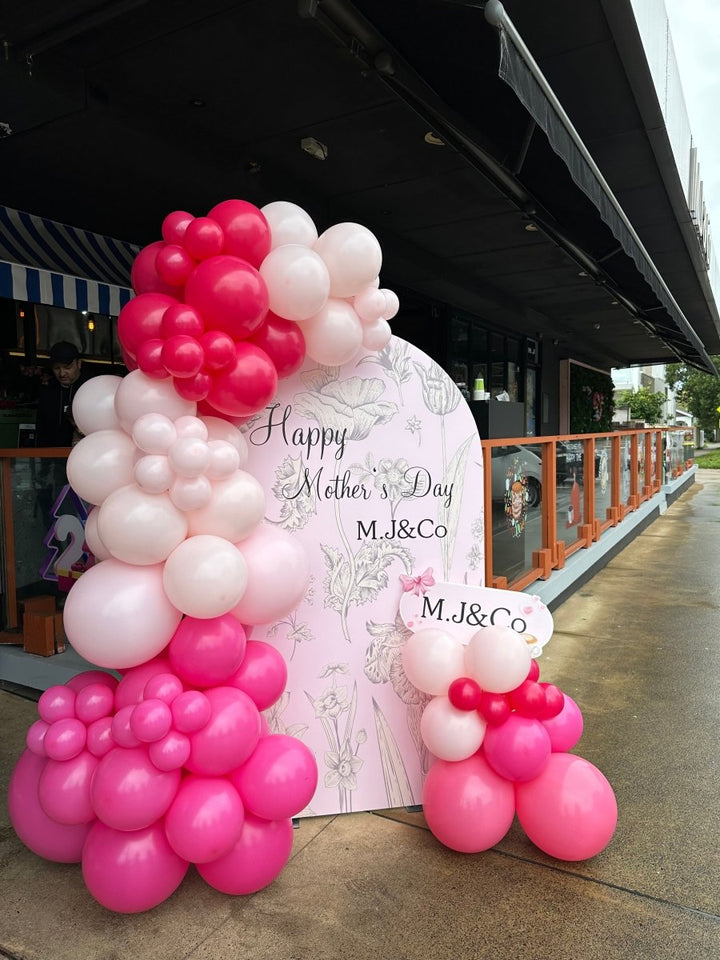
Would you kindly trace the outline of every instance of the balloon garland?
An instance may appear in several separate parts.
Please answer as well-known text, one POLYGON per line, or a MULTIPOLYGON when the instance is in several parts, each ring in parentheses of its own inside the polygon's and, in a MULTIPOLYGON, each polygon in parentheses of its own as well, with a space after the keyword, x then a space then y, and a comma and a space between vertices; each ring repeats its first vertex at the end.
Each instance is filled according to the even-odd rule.
POLYGON ((119 313, 118 333, 129 375, 95 377, 78 390, 72 410, 83 436, 67 460, 68 481, 91 506, 85 539, 97 562, 74 584, 64 607, 64 627, 73 649, 94 665, 119 672, 88 671, 45 691, 10 781, 8 810, 16 833, 31 850, 50 861, 80 862, 89 893, 111 911, 134 913, 155 907, 175 891, 192 862, 209 885, 236 896, 256 892, 278 876, 291 853, 293 817, 308 805, 317 786, 318 770, 310 750, 296 738, 270 733, 262 714, 282 696, 287 678, 285 661, 271 645, 250 639, 252 626, 274 622, 289 613, 306 593, 310 569, 303 549, 291 535, 264 522, 265 493, 247 467, 248 449, 237 426, 272 400, 279 380, 297 371, 307 356, 321 364, 341 365, 363 348, 380 351, 392 336, 388 322, 400 306, 393 291, 379 289, 380 245, 371 232, 357 223, 337 223, 319 236, 310 215, 294 204, 281 200, 260 209, 244 199, 219 202, 205 217, 174 210, 162 222, 162 238, 139 252, 130 275, 136 296, 119 313))

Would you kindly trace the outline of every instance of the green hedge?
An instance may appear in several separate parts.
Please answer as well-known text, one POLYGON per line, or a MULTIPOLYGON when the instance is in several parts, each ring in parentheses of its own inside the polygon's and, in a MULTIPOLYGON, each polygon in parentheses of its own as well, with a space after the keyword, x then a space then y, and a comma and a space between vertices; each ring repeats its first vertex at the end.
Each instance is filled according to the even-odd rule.
POLYGON ((570 433, 589 433, 611 431, 614 410, 613 383, 611 376, 574 364, 570 364, 570 433))

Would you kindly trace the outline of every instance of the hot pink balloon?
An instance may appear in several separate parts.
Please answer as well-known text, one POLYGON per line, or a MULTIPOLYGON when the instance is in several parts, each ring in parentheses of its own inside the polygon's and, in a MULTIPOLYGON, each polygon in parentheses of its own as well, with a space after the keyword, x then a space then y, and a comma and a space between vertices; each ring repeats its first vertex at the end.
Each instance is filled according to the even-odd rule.
POLYGON ((47 815, 60 824, 87 824, 95 820, 95 814, 90 801, 90 784, 99 760, 87 751, 83 751, 74 758, 61 762, 49 760, 40 776, 38 787, 38 797, 40 804, 47 815))
POLYGON ((253 333, 261 324, 268 310, 268 290, 260 274, 250 263, 235 256, 222 255, 200 262, 191 274, 186 284, 185 301, 198 310, 205 320, 206 328, 226 333, 236 340, 242 340, 253 333))
POLYGON ((474 853, 489 849, 500 841, 510 828, 515 813, 515 801, 513 784, 497 775, 482 755, 477 754, 458 762, 438 760, 431 768, 424 783, 422 798, 424 815, 431 831, 440 842, 451 849, 465 853, 474 853))
POLYGON ((81 860, 83 848, 91 824, 68 825, 59 823, 46 814, 39 802, 38 789, 39 781, 48 761, 26 750, 20 756, 11 774, 8 789, 8 806, 10 822, 22 843, 39 856, 51 861, 63 863, 76 863, 81 860))
POLYGON ((211 718, 204 727, 190 736, 191 752, 186 764, 187 769, 194 773, 214 776, 228 773, 244 763, 256 747, 260 736, 260 715, 253 701, 242 691, 229 687, 215 687, 204 692, 211 705, 211 718))
POLYGON ((91 802, 97 816, 107 825, 120 830, 139 830, 152 824, 165 814, 177 792, 180 781, 180 771, 160 771, 152 763, 145 747, 132 748, 117 748, 111 751, 100 760, 91 783, 91 802))
POLYGON ((75 717, 75 707, 76 695, 75 691, 65 685, 55 685, 46 689, 38 699, 38 712, 41 718, 48 723, 63 719, 75 717))
POLYGON ((279 378, 287 378, 301 368, 306 355, 306 347, 304 334, 298 324, 268 312, 264 323, 248 340, 264 351, 270 358, 277 372, 279 378))
POLYGON ((45 720, 37 720, 29 728, 26 735, 26 746, 28 750, 37 756, 45 759, 47 755, 44 746, 44 739, 47 732, 51 727, 45 720))
POLYGON ((75 707, 77 717, 85 724, 90 724, 96 720, 110 715, 114 709, 114 690, 104 683, 91 683, 78 692, 75 707))
POLYGON ((58 720, 51 724, 43 740, 43 744, 46 756, 54 761, 66 761, 76 756, 84 749, 86 742, 86 728, 83 722, 75 718, 58 720))
POLYGON ((204 619, 185 617, 178 627, 168 647, 169 658, 173 668, 182 680, 193 686, 210 687, 223 683, 236 671, 245 655, 246 647, 246 637, 242 626, 233 616, 227 614, 219 617, 204 619))
POLYGON ((232 610, 233 615, 242 623, 254 625, 269 623, 279 619, 294 609, 304 596, 309 582, 310 574, 309 562, 303 546, 297 539, 281 529, 263 523, 237 545, 245 559, 247 567, 247 586, 242 597, 232 610))
POLYGON ((266 710, 278 700, 284 691, 287 680, 287 666, 285 660, 276 648, 263 641, 247 640, 245 654, 240 665, 233 675, 227 679, 227 684, 242 690, 254 701, 259 710, 266 710))
POLYGON ((150 743, 160 740, 166 736, 170 730, 172 723, 172 716, 170 706, 162 700, 150 698, 135 706, 130 717, 130 728, 139 741, 146 743, 150 743))
POLYGON ((166 244, 163 248, 159 249, 156 255, 155 268, 158 275, 163 282, 171 287, 180 288, 184 285, 197 263, 184 247, 177 244, 166 244))
POLYGON ((90 893, 100 904, 115 912, 132 914, 148 910, 160 904, 176 890, 186 874, 189 864, 175 853, 168 843, 162 821, 129 833, 113 829, 102 823, 96 823, 90 832, 82 856, 83 877, 90 893))
POLYGON ((292 823, 291 819, 268 821, 258 818, 246 812, 240 839, 228 854, 212 862, 198 864, 198 872, 210 886, 224 893, 235 895, 248 895, 256 892, 270 884, 281 872, 290 857, 293 841, 292 823))
POLYGON ((164 380, 168 375, 162 359, 163 340, 157 338, 153 338, 144 341, 138 346, 136 354, 137 365, 140 371, 147 377, 154 380, 164 380))
POLYGON ((187 230, 189 226, 195 218, 192 214, 181 210, 171 211, 164 219, 161 228, 161 233, 165 242, 169 244, 178 244, 183 242, 187 230))
POLYGON ((149 292, 140 294, 131 300, 122 308, 118 317, 118 337, 123 347, 131 356, 135 357, 141 344, 146 341, 160 338, 163 315, 168 308, 177 302, 175 297, 160 293, 149 292))
POLYGON ((250 758, 237 770, 230 775, 230 779, 238 789, 247 810, 264 819, 277 820, 296 815, 308 805, 314 794, 318 779, 317 764, 309 748, 295 737, 277 734, 262 738, 250 758))
POLYGON ((174 724, 177 730, 186 733, 196 732, 204 727, 210 719, 212 712, 212 706, 210 700, 201 691, 193 690, 188 690, 179 695, 173 702, 171 706, 174 724))
POLYGON ((204 260, 222 253, 225 241, 224 233, 218 222, 208 217, 198 217, 188 225, 183 240, 183 245, 190 255, 197 260, 204 260))
POLYGON ((179 770, 186 762, 190 753, 190 742, 187 736, 173 729, 162 739, 150 744, 148 751, 151 761, 158 770, 164 771, 179 770))
POLYGON ((256 267, 260 265, 270 251, 271 243, 270 227, 266 218, 260 209, 246 201, 238 199, 229 199, 214 206, 208 213, 208 217, 217 222, 223 230, 225 240, 223 249, 225 253, 244 260, 256 267))
POLYGON ((499 775, 513 781, 528 781, 539 775, 547 764, 551 753, 550 738, 540 721, 512 713, 505 723, 499 726, 488 726, 483 743, 483 750, 490 765, 499 775))
POLYGON ((184 779, 165 819, 166 835, 171 846, 180 857, 194 863, 204 863, 215 860, 229 853, 240 839, 244 818, 244 808, 238 792, 226 778, 191 776, 184 779))
POLYGON ((144 689, 143 696, 145 700, 152 699, 160 700, 169 705, 183 692, 184 688, 180 679, 174 673, 159 673, 149 679, 144 689))
POLYGON ((261 349, 253 343, 243 341, 236 343, 235 360, 229 365, 221 370, 215 372, 207 398, 208 402, 218 410, 231 416, 243 417, 251 415, 264 407, 274 396, 277 386, 278 375, 270 357, 261 349))
POLYGON ((564 700, 562 709, 559 714, 552 718, 542 721, 544 727, 549 734, 552 751, 556 753, 569 751, 578 743, 581 738, 583 730, 583 718, 580 709, 576 703, 568 694, 564 694, 564 700))
POLYGON ((86 743, 87 749, 94 757, 101 758, 117 745, 112 735, 112 718, 108 716, 99 719, 91 723, 87 728, 87 739, 86 743))
POLYGON ((171 336, 164 344, 161 355, 163 364, 168 374, 175 377, 192 377, 200 371, 204 362, 204 352, 202 346, 196 338, 184 335, 171 336))
POLYGON ((166 245, 161 239, 152 243, 142 249, 136 257, 132 265, 130 278, 132 287, 136 294, 147 294, 156 293, 173 297, 177 294, 177 288, 162 281, 157 272, 155 263, 158 252, 166 245))
POLYGON ((162 656, 136 666, 126 671, 123 676, 115 691, 115 704, 116 710, 139 703, 143 699, 149 681, 156 676, 165 676, 172 673, 170 663, 166 656, 162 656))
POLYGON ((131 728, 130 723, 134 709, 134 706, 126 706, 119 709, 112 718, 111 723, 111 732, 113 740, 116 745, 127 748, 135 748, 141 746, 140 741, 131 728))
POLYGON ((532 842, 550 856, 567 861, 580 861, 594 856, 606 847, 615 832, 618 812, 616 799, 612 787, 600 770, 582 757, 566 753, 553 753, 542 774, 532 781, 517 785, 517 814, 523 828, 532 842))
POLYGON ((98 683, 106 685, 114 691, 118 685, 118 679, 111 674, 103 671, 95 670, 84 671, 72 677, 65 685, 77 693, 85 687, 91 684, 98 683))

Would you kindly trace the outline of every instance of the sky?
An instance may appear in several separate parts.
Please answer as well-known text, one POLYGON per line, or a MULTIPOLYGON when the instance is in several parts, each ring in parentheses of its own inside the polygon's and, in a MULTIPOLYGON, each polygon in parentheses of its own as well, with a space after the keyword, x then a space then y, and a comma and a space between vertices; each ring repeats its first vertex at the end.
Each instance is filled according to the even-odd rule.
POLYGON ((697 145, 701 179, 704 185, 704 195, 710 216, 713 237, 720 237, 720 101, 720 0, 665 0, 676 57, 694 144, 697 145))

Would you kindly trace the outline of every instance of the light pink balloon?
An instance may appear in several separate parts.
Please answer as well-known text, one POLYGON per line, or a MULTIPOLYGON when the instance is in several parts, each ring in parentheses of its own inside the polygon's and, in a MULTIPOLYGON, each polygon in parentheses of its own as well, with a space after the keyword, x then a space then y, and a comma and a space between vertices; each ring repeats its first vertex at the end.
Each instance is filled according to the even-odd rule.
POLYGON ((241 766, 255 750, 260 737, 260 714, 250 697, 238 689, 220 686, 206 690, 205 695, 211 704, 211 715, 204 727, 190 735, 191 751, 185 765, 190 772, 212 776, 227 774, 241 766))
POLYGON ((68 480, 77 494, 85 500, 94 505, 101 504, 110 493, 132 482, 136 453, 135 444, 125 431, 118 430, 99 430, 81 439, 72 449, 67 461, 66 467, 68 480))
POLYGON ((189 478, 195 478, 204 473, 210 462, 210 453, 207 442, 197 437, 188 436, 179 438, 169 450, 168 457, 171 466, 177 475, 189 478))
POLYGON ((251 474, 238 469, 234 474, 225 479, 217 480, 212 483, 212 495, 208 504, 201 509, 195 510, 188 514, 188 535, 209 534, 229 540, 234 543, 243 540, 262 522, 265 513, 266 501, 263 486, 251 474))
POLYGON ((99 561, 105 560, 111 557, 111 553, 103 543, 97 530, 97 521, 100 508, 96 506, 91 509, 86 519, 85 526, 85 542, 95 558, 99 561))
POLYGON ((246 463, 249 455, 247 443, 244 436, 237 427, 227 421, 217 417, 207 416, 199 417, 206 426, 208 430, 208 441, 217 440, 221 440, 232 444, 238 452, 240 459, 239 467, 246 463))
POLYGON ((92 567, 77 580, 68 594, 64 609, 64 625, 67 636, 74 650, 88 661, 101 667, 123 669, 135 666, 153 658, 167 645, 181 619, 181 613, 168 599, 163 586, 163 569, 162 565, 142 566, 131 565, 110 558, 92 567))
POLYGON ((317 787, 318 773, 316 762, 310 749, 297 738, 287 735, 274 734, 261 739, 248 761, 230 775, 230 780, 237 788, 248 811, 267 820, 278 820, 296 815, 309 804, 317 787))
POLYGON ((84 435, 104 429, 121 429, 120 423, 115 412, 114 401, 116 392, 122 379, 118 376, 106 375, 100 375, 89 379, 80 386, 72 402, 72 414, 79 431, 84 435))
POLYGON ((227 779, 190 775, 184 779, 165 819, 166 834, 170 845, 180 857, 196 864, 210 862, 230 852, 240 838, 244 820, 244 808, 238 792, 227 779))
POLYGON ((136 484, 144 491, 151 494, 158 494, 167 492, 173 482, 175 476, 166 455, 151 454, 139 458, 135 465, 133 474, 136 484))
POLYGON ((385 296, 386 306, 382 314, 385 320, 391 320, 398 312, 400 304, 397 296, 392 290, 386 289, 381 289, 380 292, 385 296))
POLYGON ((253 625, 270 623, 279 619, 294 609, 305 595, 310 577, 310 570, 307 555, 301 543, 285 531, 263 523, 237 545, 245 558, 247 570, 247 586, 239 602, 231 608, 232 614, 243 624, 253 625))
MULTIPOLYGON (((219 616, 232 610, 239 601, 245 591, 247 580, 247 565, 243 555, 234 544, 218 536, 198 535, 189 537, 169 555, 163 570, 163 583, 166 597, 179 611, 193 617, 204 618, 219 616)), ((83 577, 77 583, 82 583, 83 577)))
POLYGON ((132 436, 135 443, 143 452, 154 455, 165 455, 176 440, 178 435, 173 421, 162 413, 150 412, 142 415, 132 425, 132 436))
POLYGON ((95 814, 90 801, 90 784, 99 759, 87 751, 83 751, 74 758, 61 762, 49 760, 40 776, 38 787, 38 799, 45 813, 54 820, 63 824, 85 824, 95 820, 95 814))
POLYGON ((328 268, 331 280, 330 293, 331 297, 351 297, 361 292, 379 274, 382 263, 382 253, 380 245, 372 232, 360 224, 348 222, 334 224, 320 235, 313 248, 324 260, 328 268))
POLYGON ((387 308, 387 302, 384 294, 374 286, 370 285, 353 298, 353 307, 363 323, 364 324, 371 323, 381 318, 387 308))
POLYGON ((113 492, 101 505, 98 517, 98 532, 102 542, 115 558, 128 564, 141 565, 152 565, 161 563, 186 538, 188 526, 184 513, 176 507, 166 493, 147 493, 134 483, 113 492))
POLYGON ((467 675, 475 679, 482 689, 494 693, 504 693, 514 689, 524 681, 530 668, 531 658, 528 646, 522 636, 508 627, 488 626, 480 630, 472 636, 467 646, 465 655, 467 675))
POLYGON ((170 500, 177 509, 187 513, 204 508, 210 503, 213 495, 213 489, 210 480, 204 475, 193 478, 177 477, 172 483, 169 490, 170 500))
POLYGON ((132 914, 151 909, 165 900, 179 887, 190 865, 173 851, 167 840, 162 822, 154 823, 144 829, 127 832, 113 829, 97 821, 89 834, 82 855, 83 877, 90 893, 101 905, 114 912, 132 914))
POLYGON ((465 647, 457 637, 439 627, 424 627, 411 634, 402 650, 402 662, 408 680, 421 691, 434 695, 446 695, 451 682, 464 674, 464 663, 465 647))
POLYGON ((146 747, 133 748, 115 748, 101 759, 92 778, 90 797, 93 808, 99 819, 108 826, 121 830, 136 830, 149 826, 165 814, 176 794, 180 781, 180 771, 160 771, 151 763, 146 747))
POLYGON ((455 708, 446 696, 436 696, 428 703, 422 715, 420 728, 423 740, 430 753, 443 760, 458 761, 465 759, 475 753, 480 747, 486 732, 486 723, 476 710, 465 711, 455 708))
POLYGON ((386 319, 380 318, 372 322, 364 324, 363 329, 362 344, 367 350, 380 351, 385 348, 390 341, 392 336, 392 331, 386 319))
POLYGON ((310 248, 318 238, 317 230, 312 219, 306 211, 294 203, 286 201, 274 201, 261 208, 270 226, 272 239, 271 244, 272 248, 287 244, 300 244, 310 248))
POLYGON ((182 416, 175 420, 174 424, 178 438, 194 438, 207 441, 209 437, 209 433, 208 428, 201 418, 194 416, 182 416))
POLYGON ((317 314, 300 323, 305 339, 307 356, 318 363, 330 366, 339 366, 349 361, 356 355, 362 344, 363 328, 358 316, 347 301, 331 297, 317 314))
POLYGON ((278 316, 293 321, 304 320, 318 313, 327 301, 330 289, 330 275, 323 259, 308 247, 296 244, 287 244, 273 248, 262 263, 259 271, 268 288, 270 310, 278 316))
POLYGON ((240 455, 236 447, 230 443, 220 440, 209 440, 208 445, 210 452, 210 463, 207 470, 207 476, 213 479, 223 479, 230 476, 240 468, 240 455))
POLYGON ((131 433, 134 423, 146 413, 162 413, 172 421, 184 415, 194 416, 197 408, 196 402, 183 400, 175 391, 172 379, 156 380, 149 378, 139 370, 134 370, 124 378, 116 393, 115 402, 116 413, 124 429, 131 433))

